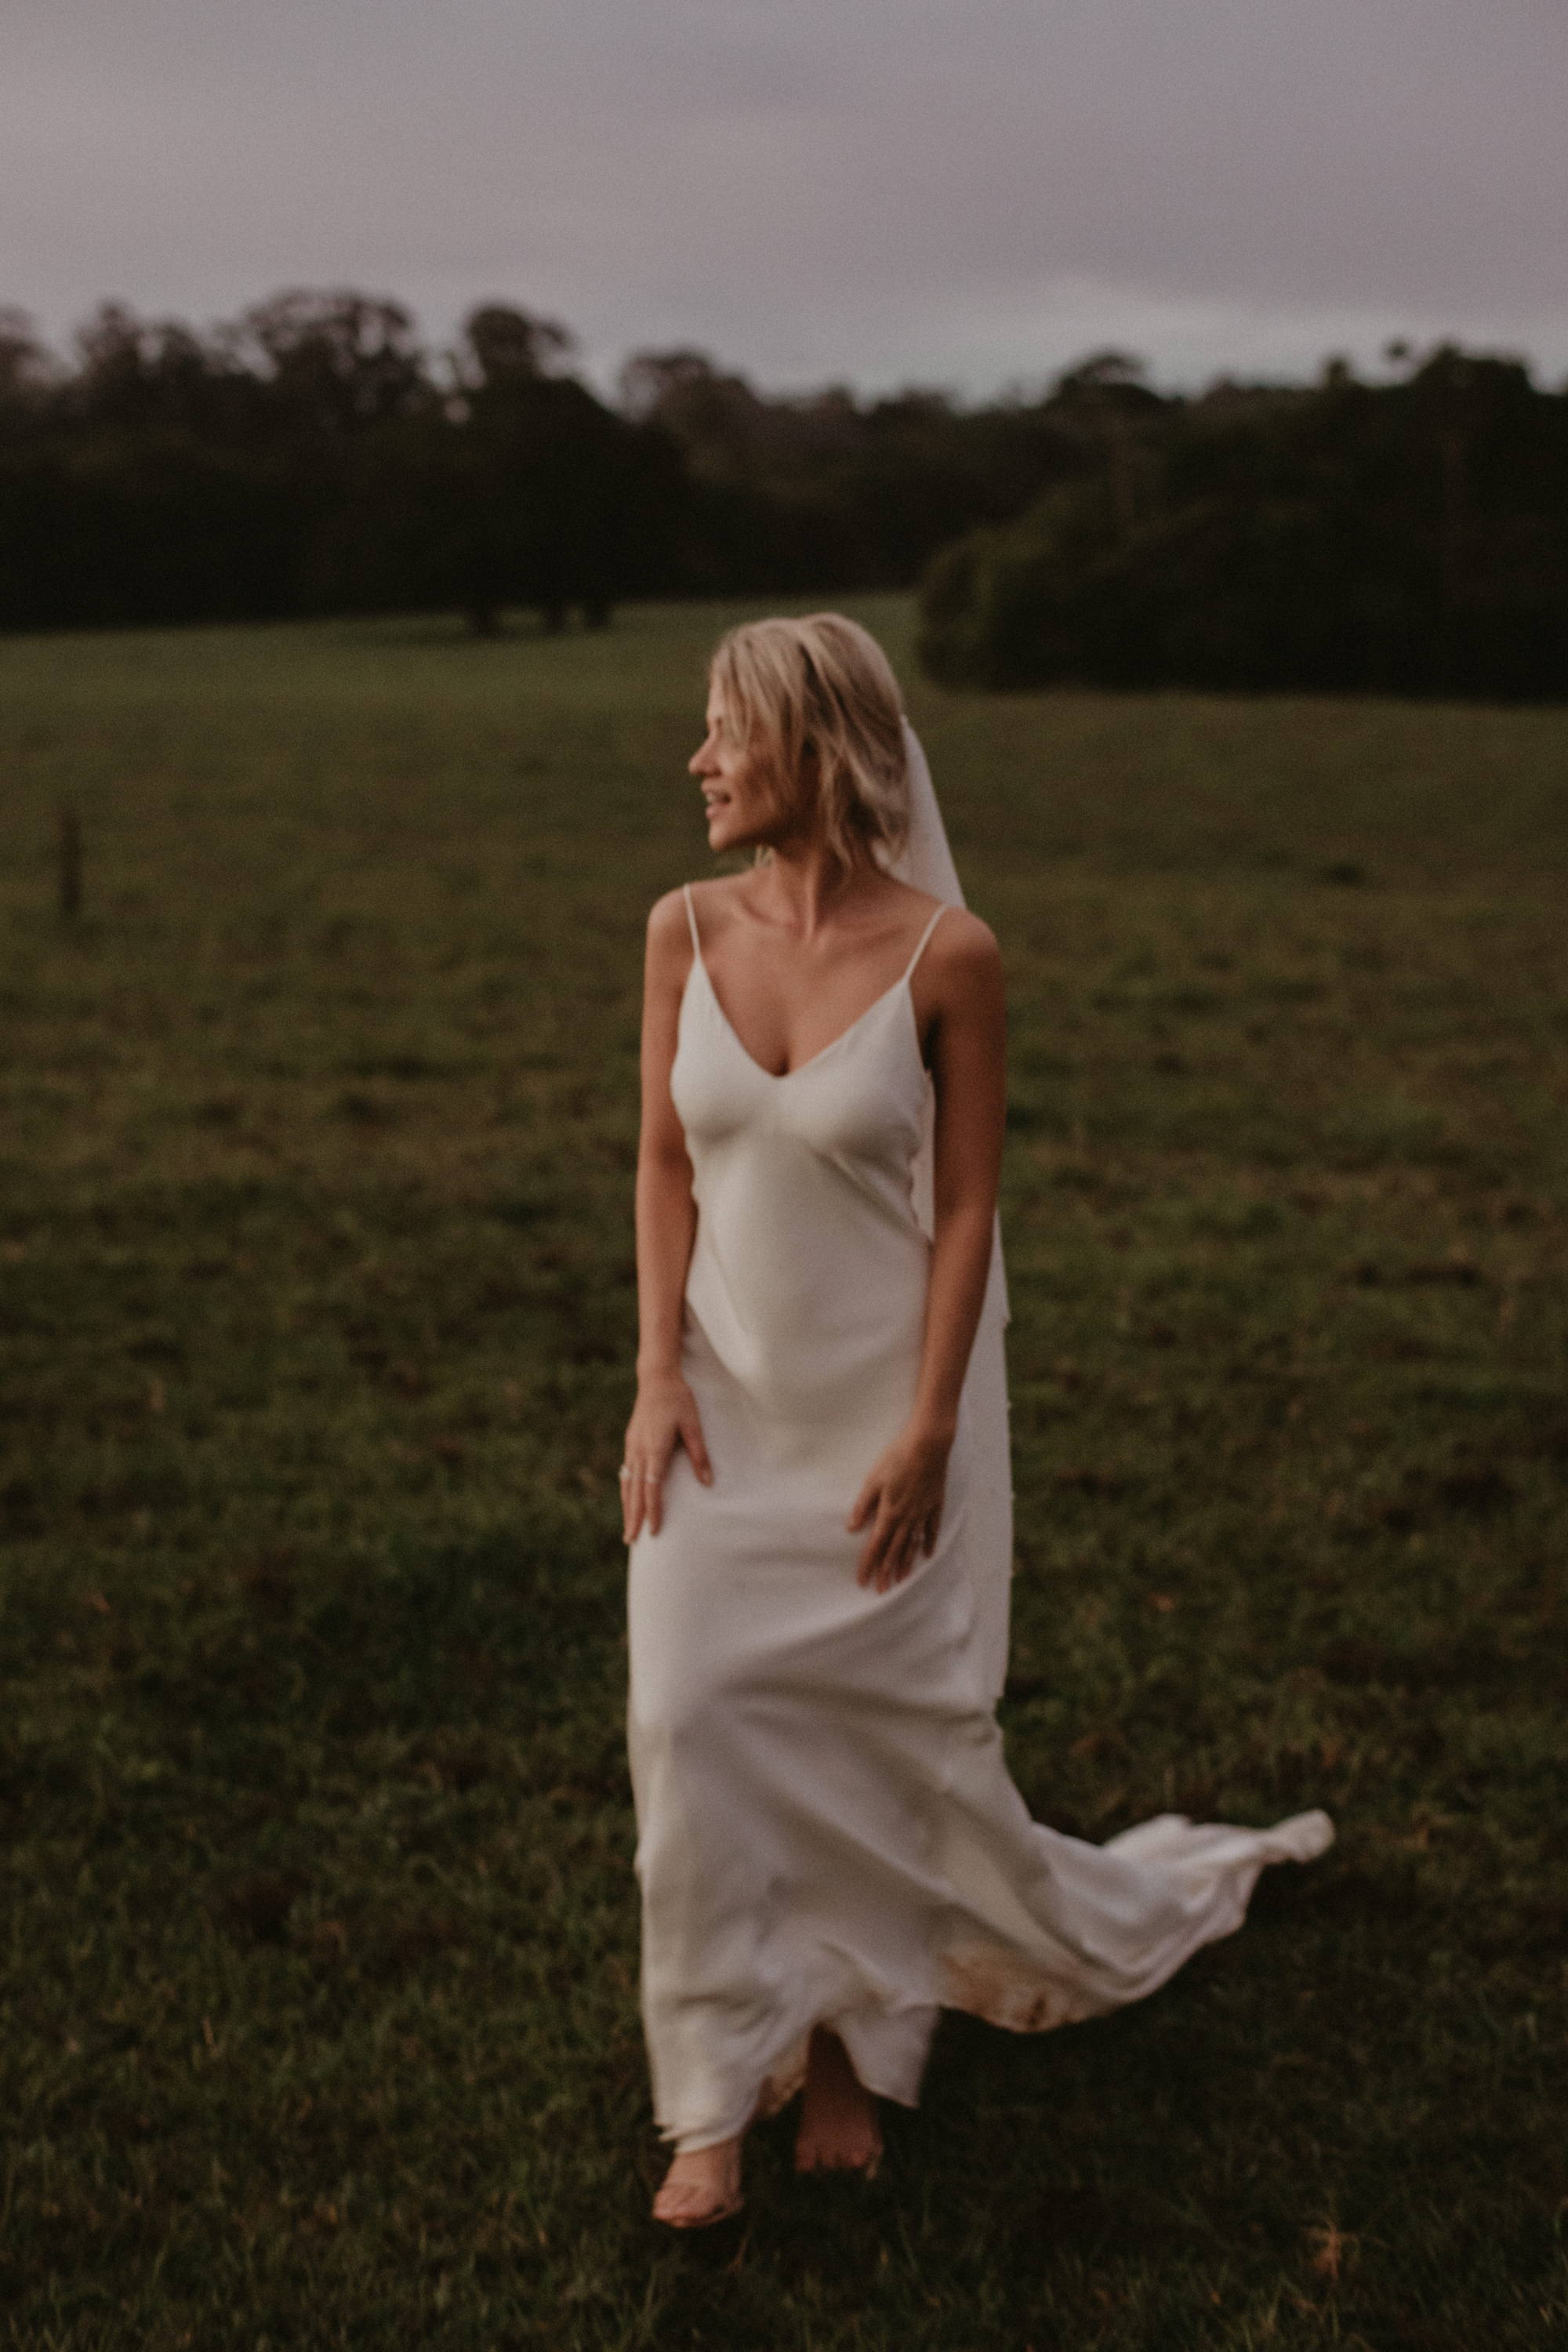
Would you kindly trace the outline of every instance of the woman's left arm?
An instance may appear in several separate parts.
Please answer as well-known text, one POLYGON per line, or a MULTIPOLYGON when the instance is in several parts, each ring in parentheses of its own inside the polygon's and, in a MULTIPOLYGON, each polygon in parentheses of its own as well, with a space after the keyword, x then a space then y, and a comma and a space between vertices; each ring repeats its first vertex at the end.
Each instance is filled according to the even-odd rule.
POLYGON ((882 1592, 909 1574, 920 1555, 934 1550, 963 1381, 981 1313, 990 1268, 1005 1110, 1005 1015, 1001 958, 993 934, 978 919, 956 909, 938 926, 921 971, 930 991, 929 1055, 935 1092, 934 1234, 916 1400, 908 1423, 868 1475, 847 1525, 852 1532, 869 1529, 858 1563, 858 1580, 882 1592))

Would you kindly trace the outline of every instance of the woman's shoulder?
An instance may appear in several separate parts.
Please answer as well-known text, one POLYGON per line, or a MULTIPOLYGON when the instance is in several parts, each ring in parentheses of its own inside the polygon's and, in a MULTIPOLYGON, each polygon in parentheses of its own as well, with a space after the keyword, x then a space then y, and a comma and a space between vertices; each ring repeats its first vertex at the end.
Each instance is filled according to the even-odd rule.
POLYGON ((685 937, 689 930, 686 905, 686 890, 689 886, 682 885, 668 891, 656 899, 648 912, 647 929, 650 943, 661 942, 678 933, 685 937))
POLYGON ((999 969, 1001 961, 998 944, 990 926, 966 908, 944 902, 932 901, 942 908, 941 919, 934 921, 925 952, 938 968, 962 971, 999 969))
POLYGON ((716 926, 727 917, 739 877, 714 877, 680 885, 660 896, 650 908, 647 928, 648 952, 661 961, 689 961, 693 950, 693 923, 700 938, 710 938, 716 926))
POLYGON ((973 954, 995 949, 995 940, 988 926, 963 907, 892 875, 883 876, 881 887, 895 896, 905 910, 903 918, 912 930, 929 926, 928 952, 941 941, 943 953, 973 954))
POLYGON ((721 914, 727 911, 745 877, 737 874, 705 877, 677 886, 654 901, 647 919, 650 937, 674 931, 689 939, 690 922, 688 908, 692 907, 700 928, 707 913, 721 914))
POLYGON ((994 1008, 1004 1000, 1003 966, 998 944, 989 926, 963 907, 945 905, 919 958, 915 979, 917 1011, 921 1013, 968 1014, 985 1005, 994 1008))
POLYGON ((693 945, 683 887, 678 887, 663 894, 650 908, 647 922, 646 969, 647 983, 678 987, 682 984, 692 961, 693 945))

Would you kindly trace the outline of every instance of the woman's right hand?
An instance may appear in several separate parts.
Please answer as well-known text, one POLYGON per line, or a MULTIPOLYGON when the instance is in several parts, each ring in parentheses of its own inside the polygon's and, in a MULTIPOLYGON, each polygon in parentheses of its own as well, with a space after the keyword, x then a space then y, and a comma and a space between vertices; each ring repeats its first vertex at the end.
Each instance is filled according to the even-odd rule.
POLYGON ((657 1536, 662 1524, 662 1486, 677 1444, 684 1444, 699 1481, 710 1486, 713 1475, 706 1450, 698 1406, 689 1386, 678 1371, 639 1378, 637 1398, 626 1432, 620 1483, 623 1515, 623 1539, 628 1544, 644 1529, 657 1536))

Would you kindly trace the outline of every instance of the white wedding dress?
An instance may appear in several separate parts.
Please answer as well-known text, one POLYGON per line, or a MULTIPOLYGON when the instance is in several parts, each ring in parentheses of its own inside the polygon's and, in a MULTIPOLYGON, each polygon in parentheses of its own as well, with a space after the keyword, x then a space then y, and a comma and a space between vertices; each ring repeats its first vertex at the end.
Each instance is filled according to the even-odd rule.
POLYGON ((683 2152, 729 2138, 797 2087, 813 2024, 831 2025, 868 2090, 912 2105, 940 2006, 954 2006, 1022 2032, 1082 2019, 1152 1992, 1199 1947, 1237 1928, 1262 1865, 1319 1853, 1333 1833, 1316 1811, 1258 1832, 1159 1816, 1099 1847, 1034 1822, 1007 1773, 994 1710, 1005 1664, 1010 1531, 1000 1254, 966 1381, 937 1549, 886 1595, 861 1588, 846 1519, 869 1467, 908 1418, 918 1369, 931 1249, 917 1182, 929 1151, 930 1082, 920 1052, 909 971, 831 1045, 782 1078, 765 1072, 741 1045, 709 982, 689 892, 693 947, 670 1085, 694 1171, 698 1222, 685 1297, 684 1370, 699 1403, 714 1475, 704 1487, 682 1451, 669 1466, 661 1532, 638 1536, 630 1553, 628 1727, 643 1903, 643 2005, 658 2126, 683 2152))

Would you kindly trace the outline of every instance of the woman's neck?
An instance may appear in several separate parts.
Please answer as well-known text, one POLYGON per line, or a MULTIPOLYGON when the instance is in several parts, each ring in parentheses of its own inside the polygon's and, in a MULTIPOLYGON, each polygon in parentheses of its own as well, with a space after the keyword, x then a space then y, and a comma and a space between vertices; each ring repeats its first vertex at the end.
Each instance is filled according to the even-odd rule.
POLYGON ((828 921, 858 898, 879 870, 869 859, 847 866, 820 838, 805 838, 771 844, 767 862, 755 870, 774 916, 803 940, 808 940, 828 921))

